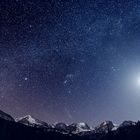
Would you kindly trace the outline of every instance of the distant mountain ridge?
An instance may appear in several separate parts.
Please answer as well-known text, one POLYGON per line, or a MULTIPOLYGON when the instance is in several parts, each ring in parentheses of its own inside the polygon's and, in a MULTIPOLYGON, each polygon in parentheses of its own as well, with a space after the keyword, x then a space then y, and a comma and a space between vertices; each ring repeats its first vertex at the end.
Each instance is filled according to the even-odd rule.
POLYGON ((39 140, 55 140, 59 139, 64 140, 62 139, 69 140, 125 140, 123 139, 132 140, 139 140, 140 138, 140 122, 126 121, 119 125, 114 124, 110 121, 105 121, 98 126, 94 128, 83 122, 79 123, 74 123, 69 125, 64 123, 58 123, 52 124, 52 125, 45 122, 39 120, 29 115, 16 119, 13 118, 8 114, 2 111, 0 111, 0 131, 1 129, 0 135, 0 139, 5 140, 26 140, 30 139, 39 140))

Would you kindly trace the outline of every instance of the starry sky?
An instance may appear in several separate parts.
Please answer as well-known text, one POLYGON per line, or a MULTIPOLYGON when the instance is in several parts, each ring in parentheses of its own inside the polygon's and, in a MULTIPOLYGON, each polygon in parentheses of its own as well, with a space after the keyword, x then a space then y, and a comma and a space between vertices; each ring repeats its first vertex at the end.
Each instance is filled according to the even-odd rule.
POLYGON ((64 122, 68 123, 77 122, 86 122, 90 124, 96 124, 105 120, 110 120, 119 123, 124 120, 136 120, 140 119, 140 82, 136 81, 140 78, 140 0, 134 0, 53 0, 1 0, 0 3, 0 109, 10 114, 14 117, 19 117, 28 114, 50 123, 59 122, 64 122))

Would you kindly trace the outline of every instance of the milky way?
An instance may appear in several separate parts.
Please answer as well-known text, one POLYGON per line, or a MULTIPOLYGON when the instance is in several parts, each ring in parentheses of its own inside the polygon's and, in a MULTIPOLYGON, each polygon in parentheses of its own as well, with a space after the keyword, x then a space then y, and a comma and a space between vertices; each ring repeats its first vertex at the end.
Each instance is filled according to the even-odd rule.
POLYGON ((128 0, 124 1, 120 0, 48 0, 1 0, 0 3, 0 109, 16 117, 30 114, 38 118, 51 123, 56 122, 65 122, 70 123, 83 121, 91 124, 95 124, 105 120, 111 120, 119 123, 120 121, 130 119, 135 120, 139 119, 140 113, 139 109, 140 105, 140 94, 140 88, 134 90, 130 81, 132 76, 136 73, 140 74, 140 2, 136 0, 128 0))

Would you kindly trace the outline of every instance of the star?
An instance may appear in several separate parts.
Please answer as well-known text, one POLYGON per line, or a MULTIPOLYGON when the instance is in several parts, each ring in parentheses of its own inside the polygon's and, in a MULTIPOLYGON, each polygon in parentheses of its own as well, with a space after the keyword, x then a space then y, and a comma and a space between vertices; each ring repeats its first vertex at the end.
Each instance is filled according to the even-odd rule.
POLYGON ((23 79, 26 81, 29 79, 26 77, 23 79))
POLYGON ((109 119, 114 120, 120 123, 123 119, 136 119, 140 114, 138 109, 140 106, 139 101, 139 94, 134 94, 139 92, 140 78, 140 62, 140 16, 139 3, 133 0, 124 1, 122 0, 114 0, 107 3, 105 0, 89 0, 84 3, 80 0, 72 0, 68 1, 62 0, 50 0, 46 1, 36 0, 15 0, 15 2, 8 0, 1 0, 0 9, 1 22, 0 43, 0 100, 0 109, 5 110, 15 117, 28 113, 33 116, 37 115, 39 119, 52 123, 60 120, 69 123, 84 121, 93 124, 105 119, 109 119), (134 86, 134 91, 128 90, 134 86), (131 115, 127 114, 131 111, 131 115))

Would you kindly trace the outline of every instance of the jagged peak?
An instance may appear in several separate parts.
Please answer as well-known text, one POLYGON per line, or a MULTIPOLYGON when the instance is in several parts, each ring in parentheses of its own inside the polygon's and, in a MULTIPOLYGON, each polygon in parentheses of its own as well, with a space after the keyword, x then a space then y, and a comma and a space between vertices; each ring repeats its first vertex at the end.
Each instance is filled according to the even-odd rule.
POLYGON ((136 122, 128 120, 124 121, 120 124, 120 126, 118 127, 123 127, 136 125, 136 122))
POLYGON ((18 122, 23 120, 27 120, 31 123, 35 123, 35 120, 38 120, 36 119, 30 115, 27 115, 19 118, 16 118, 17 123, 18 122))
POLYGON ((102 122, 101 124, 96 127, 95 128, 96 132, 105 132, 106 133, 110 131, 118 129, 117 128, 115 124, 114 125, 112 121, 107 121, 109 120, 102 122))
POLYGON ((16 119, 16 122, 26 125, 34 127, 34 126, 37 127, 45 127, 50 128, 51 126, 45 122, 42 121, 37 119, 34 117, 30 115, 27 115, 16 119))

